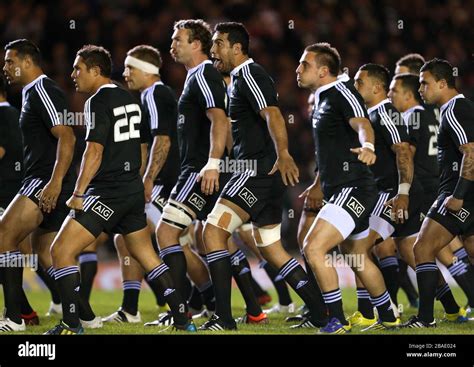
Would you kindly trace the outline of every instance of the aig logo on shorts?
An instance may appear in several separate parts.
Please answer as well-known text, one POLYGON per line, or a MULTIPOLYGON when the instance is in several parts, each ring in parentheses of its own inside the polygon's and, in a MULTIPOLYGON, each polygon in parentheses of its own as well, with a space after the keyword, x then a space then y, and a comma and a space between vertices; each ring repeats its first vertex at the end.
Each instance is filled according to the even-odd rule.
POLYGON ((391 221, 391 206, 388 206, 384 207, 382 214, 389 218, 391 221))
POLYGON ((154 201, 154 202, 158 207, 163 208, 164 208, 165 205, 167 201, 166 200, 164 197, 158 196, 154 201))
POLYGON ((92 210, 93 211, 105 220, 109 220, 112 215, 114 212, 114 211, 100 201, 98 201, 93 205, 92 210))
POLYGON ((244 187, 239 193, 239 197, 240 197, 246 202, 249 207, 252 207, 255 203, 257 200, 257 199, 253 193, 251 191, 244 187))
POLYGON ((188 200, 189 203, 195 207, 200 211, 201 211, 206 203, 206 201, 201 197, 195 193, 193 193, 188 200))
POLYGON ((466 219, 467 219, 470 214, 470 212, 463 208, 459 211, 460 212, 454 213, 450 212, 450 214, 451 214, 457 218, 462 222, 464 223, 466 219))
POLYGON ((365 208, 358 200, 351 196, 347 202, 346 205, 357 217, 360 217, 365 210, 365 208))
POLYGON ((42 190, 43 189, 39 190, 38 191, 34 196, 39 200, 40 198, 41 192, 42 194, 42 190))

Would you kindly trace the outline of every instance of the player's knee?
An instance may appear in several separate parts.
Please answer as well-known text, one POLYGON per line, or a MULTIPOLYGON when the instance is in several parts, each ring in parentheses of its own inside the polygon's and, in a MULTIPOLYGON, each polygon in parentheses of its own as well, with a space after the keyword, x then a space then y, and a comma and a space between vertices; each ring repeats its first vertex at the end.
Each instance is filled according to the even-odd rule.
MULTIPOLYGON (((167 224, 172 227, 173 227, 182 231, 192 224, 194 214, 187 208, 180 203, 176 201, 170 199, 163 209, 163 213, 161 219, 162 222, 167 224)), ((159 233, 161 225, 158 228, 157 233, 159 233)))
POLYGON ((279 224, 270 228, 252 226, 252 234, 255 240, 256 246, 260 248, 267 247, 276 243, 281 240, 281 224, 279 224))
POLYGON ((413 248, 414 255, 415 257, 415 261, 418 263, 426 261, 426 257, 430 258, 434 256, 433 252, 430 245, 426 242, 417 240, 414 245, 413 248))
POLYGON ((242 226, 243 222, 239 215, 231 208, 223 204, 218 202, 208 216, 206 222, 206 228, 208 223, 213 226, 221 229, 231 234, 238 228, 242 226))

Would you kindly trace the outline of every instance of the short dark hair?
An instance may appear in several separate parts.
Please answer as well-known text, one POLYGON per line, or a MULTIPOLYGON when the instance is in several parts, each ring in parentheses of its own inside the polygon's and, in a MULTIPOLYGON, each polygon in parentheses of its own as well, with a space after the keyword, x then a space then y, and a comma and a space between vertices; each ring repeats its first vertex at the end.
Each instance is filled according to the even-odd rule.
POLYGON ((39 48, 31 41, 27 39, 18 39, 8 43, 4 48, 6 50, 12 50, 16 51, 19 57, 23 59, 25 56, 29 56, 35 65, 40 66, 41 60, 41 54, 39 48))
POLYGON ((332 76, 336 76, 339 74, 341 66, 341 58, 339 53, 336 48, 332 47, 329 43, 323 42, 307 46, 304 51, 316 53, 316 61, 319 65, 328 67, 329 71, 332 76))
POLYGON ((453 67, 447 60, 435 58, 424 64, 420 70, 422 72, 429 71, 433 76, 436 81, 445 80, 449 88, 455 88, 455 80, 453 67))
POLYGON ((128 51, 127 55, 135 57, 141 60, 152 64, 161 69, 162 63, 162 58, 159 50, 156 48, 149 45, 138 45, 128 51))
POLYGON ((419 74, 421 68, 425 62, 425 60, 423 56, 417 53, 410 53, 400 58, 396 63, 397 66, 403 66, 408 68, 409 72, 415 74, 419 74))
POLYGON ((0 95, 6 97, 7 91, 7 81, 5 75, 2 73, 0 73, 0 95))
POLYGON ((360 67, 359 70, 363 71, 367 71, 367 75, 380 81, 384 88, 387 93, 389 89, 390 74, 388 69, 384 66, 379 64, 371 63, 367 63, 360 67))
POLYGON ((214 31, 222 33, 228 34, 228 39, 231 46, 237 43, 241 44, 242 53, 247 56, 249 52, 249 33, 245 27, 242 23, 234 22, 223 22, 217 24, 214 29, 214 31))
POLYGON ((110 52, 102 46, 92 45, 85 45, 77 52, 76 56, 80 56, 83 60, 86 65, 88 70, 93 67, 99 67, 101 75, 105 77, 110 77, 112 72, 112 60, 110 52))
POLYGON ((395 75, 393 79, 396 80, 400 80, 402 88, 411 91, 417 101, 421 103, 422 102, 421 97, 419 93, 419 88, 420 86, 419 79, 418 75, 409 73, 400 73, 402 74, 395 75))
POLYGON ((210 56, 210 51, 212 47, 212 36, 211 29, 208 23, 201 19, 188 19, 186 20, 179 20, 174 23, 174 30, 181 29, 185 29, 189 30, 189 35, 188 39, 189 43, 197 40, 201 41, 202 51, 205 55, 210 56))

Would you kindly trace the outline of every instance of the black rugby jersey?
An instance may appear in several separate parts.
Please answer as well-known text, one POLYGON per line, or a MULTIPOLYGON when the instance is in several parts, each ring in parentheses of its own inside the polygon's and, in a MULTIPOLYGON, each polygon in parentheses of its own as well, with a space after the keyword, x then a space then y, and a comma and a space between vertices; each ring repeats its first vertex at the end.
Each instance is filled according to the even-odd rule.
POLYGON ((174 94, 170 87, 166 85, 162 82, 158 81, 148 88, 142 91, 141 98, 143 112, 142 121, 142 125, 150 131, 151 139, 147 142, 151 150, 152 138, 158 135, 164 135, 169 137, 170 141, 170 147, 166 161, 156 179, 157 182, 168 183, 172 185, 177 181, 180 167, 176 128, 177 122, 177 102, 174 94))
MULTIPOLYGON (((463 155, 459 149, 461 145, 474 142, 474 103, 466 98, 462 94, 458 94, 441 107, 441 122, 438 135, 438 159, 440 171, 440 182, 439 193, 447 193, 452 194, 455 188, 461 172, 461 164, 463 155)), ((474 190, 470 190, 464 198, 466 200, 474 200, 474 190)))
POLYGON ((189 69, 183 90, 178 103, 178 115, 177 130, 181 164, 181 174, 188 171, 199 172, 208 161, 210 148, 210 133, 211 121, 207 118, 206 113, 207 109, 215 108, 219 108, 226 111, 227 107, 227 96, 225 83, 220 73, 216 70, 209 59, 205 61, 193 68, 189 69))

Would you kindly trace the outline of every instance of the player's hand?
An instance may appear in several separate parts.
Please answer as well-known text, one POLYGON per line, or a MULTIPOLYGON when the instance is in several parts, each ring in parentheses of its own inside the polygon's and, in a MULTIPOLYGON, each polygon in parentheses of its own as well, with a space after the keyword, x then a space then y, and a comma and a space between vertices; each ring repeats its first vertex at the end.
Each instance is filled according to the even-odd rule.
POLYGON ((407 195, 397 194, 395 197, 383 204, 386 206, 391 206, 391 220, 397 223, 403 223, 408 220, 409 214, 408 216, 409 196, 407 195))
POLYGON ((268 174, 270 175, 274 174, 279 169, 282 179, 285 186, 288 186, 288 182, 292 186, 299 182, 299 170, 290 154, 286 151, 284 151, 279 154, 275 163, 272 169, 268 174))
POLYGON ((306 208, 315 210, 320 209, 323 205, 323 194, 320 187, 321 186, 314 183, 299 195, 299 198, 305 198, 305 202, 304 205, 306 208))
POLYGON ((82 211, 83 209, 83 198, 79 198, 73 195, 73 196, 70 197, 66 203, 67 206, 72 209, 82 211))
POLYGON ((462 199, 458 199, 454 197, 451 195, 445 199, 445 206, 448 211, 455 213, 459 212, 462 209, 463 205, 463 201, 462 199))
POLYGON ((352 148, 349 150, 353 153, 358 155, 358 159, 362 162, 369 166, 374 164, 376 160, 376 156, 374 152, 371 149, 367 148, 357 147, 359 148, 352 148))
POLYGON ((151 202, 151 197, 154 184, 152 179, 150 177, 146 177, 146 175, 143 179, 144 189, 144 194, 146 203, 147 203, 151 202))
POLYGON ((197 178, 197 182, 201 182, 201 191, 207 195, 211 195, 215 192, 219 192, 219 170, 215 169, 206 169, 206 165, 199 174, 197 178))
POLYGON ((39 208, 45 212, 49 213, 56 208, 57 200, 61 192, 62 186, 62 182, 60 181, 50 180, 44 187, 40 194, 39 201, 39 208))

